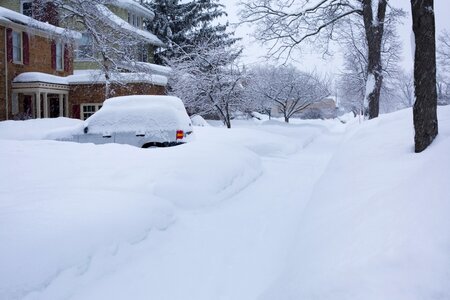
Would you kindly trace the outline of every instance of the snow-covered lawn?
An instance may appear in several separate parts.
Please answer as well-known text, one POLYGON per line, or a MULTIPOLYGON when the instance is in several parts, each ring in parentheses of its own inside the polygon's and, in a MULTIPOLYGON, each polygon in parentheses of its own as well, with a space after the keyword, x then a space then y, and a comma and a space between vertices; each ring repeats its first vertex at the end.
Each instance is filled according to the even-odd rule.
POLYGON ((355 119, 343 124, 339 120, 319 121, 292 120, 292 125, 273 121, 238 121, 232 130, 211 126, 195 127, 196 140, 186 145, 164 149, 140 149, 125 145, 97 145, 43 140, 52 131, 79 125, 80 121, 65 119, 0 122, 0 286, 0 299, 206 299, 449 299, 450 294, 450 186, 447 182, 450 174, 450 107, 439 107, 440 134, 431 148, 419 155, 412 152, 412 115, 410 110, 400 111, 360 125, 355 119))

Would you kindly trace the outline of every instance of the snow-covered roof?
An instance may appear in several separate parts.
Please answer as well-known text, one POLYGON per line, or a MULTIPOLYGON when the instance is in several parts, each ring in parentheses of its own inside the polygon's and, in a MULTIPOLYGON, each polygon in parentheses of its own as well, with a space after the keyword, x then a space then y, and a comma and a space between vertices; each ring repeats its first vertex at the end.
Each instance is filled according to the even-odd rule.
POLYGON ((67 77, 62 77, 40 72, 26 72, 20 74, 14 78, 13 82, 16 83, 22 83, 41 82, 45 83, 58 84, 67 85, 68 83, 67 77))
POLYGON ((22 25, 29 27, 29 28, 54 34, 68 37, 74 39, 81 39, 81 33, 63 28, 52 25, 47 23, 41 22, 29 17, 9 9, 0 6, 0 21, 8 23, 14 23, 22 25))
MULTIPOLYGON (((168 78, 165 76, 159 75, 155 75, 144 73, 112 73, 111 76, 111 80, 114 81, 128 83, 139 83, 143 82, 156 85, 163 86, 167 86, 168 78)), ((96 70, 81 70, 73 72, 75 73, 67 77, 70 84, 83 84, 102 83, 106 82, 105 74, 100 71, 96 70)))
MULTIPOLYGON (((20 74, 14 78, 13 83, 23 83, 40 82, 54 84, 61 84, 65 85, 76 84, 88 84, 105 83, 106 81, 105 75, 100 70, 83 70, 79 71, 75 71, 74 74, 66 77, 62 77, 39 72, 28 72, 20 74)), ((167 77, 160 75, 154 75, 143 73, 114 73, 111 77, 112 81, 127 83, 142 83, 142 82, 160 86, 166 86, 168 81, 167 77)))
POLYGON ((163 47, 166 45, 162 41, 153 34, 152 33, 135 27, 124 20, 112 12, 104 5, 98 4, 97 7, 100 13, 102 13, 106 18, 108 20, 118 26, 127 31, 131 34, 153 45, 163 47))
POLYGON ((145 7, 139 3, 133 0, 114 0, 114 5, 128 10, 134 13, 142 16, 145 17, 151 21, 154 17, 155 15, 153 11, 145 7))
POLYGON ((126 69, 134 70, 138 70, 141 72, 149 73, 151 74, 169 76, 172 72, 172 68, 160 65, 144 62, 134 62, 132 66, 126 65, 119 65, 122 67, 126 69))

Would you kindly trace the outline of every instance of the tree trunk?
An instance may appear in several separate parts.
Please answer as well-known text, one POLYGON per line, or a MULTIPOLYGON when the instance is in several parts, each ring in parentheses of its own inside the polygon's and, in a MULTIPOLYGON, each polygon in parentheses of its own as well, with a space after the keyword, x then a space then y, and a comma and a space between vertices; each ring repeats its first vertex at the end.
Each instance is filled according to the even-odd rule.
POLYGON ((288 116, 284 116, 284 121, 287 123, 289 123, 289 117, 288 116))
POLYGON ((229 109, 228 102, 225 106, 225 123, 228 129, 232 128, 231 127, 231 115, 229 111, 229 109))
POLYGON ((368 67, 367 65, 368 82, 366 85, 366 89, 371 89, 366 91, 365 100, 364 98, 365 105, 364 109, 368 111, 369 119, 378 117, 379 113, 379 100, 383 78, 381 60, 381 49, 384 30, 384 24, 387 2, 387 0, 363 0, 363 15, 366 37, 368 45, 368 67), (378 1, 378 11, 372 11, 372 1, 378 1))
POLYGON ((414 78, 415 93, 416 99, 413 110, 415 135, 415 152, 418 153, 426 149, 432 142, 438 133, 437 106, 436 73, 436 56, 435 33, 434 4, 434 0, 411 0, 413 27, 415 37, 414 78))

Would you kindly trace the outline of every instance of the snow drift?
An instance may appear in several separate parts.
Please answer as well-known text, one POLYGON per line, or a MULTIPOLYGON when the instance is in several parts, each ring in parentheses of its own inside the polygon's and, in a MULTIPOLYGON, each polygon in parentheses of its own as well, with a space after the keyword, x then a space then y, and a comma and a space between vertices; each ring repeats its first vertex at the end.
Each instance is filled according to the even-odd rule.
POLYGON ((450 217, 450 186, 448 182, 450 170, 450 107, 439 107, 440 134, 431 147, 421 154, 413 153, 413 129, 410 109, 386 115, 360 125, 356 124, 349 130, 341 146, 337 151, 324 174, 318 182, 307 207, 299 217, 300 221, 296 242, 289 261, 290 266, 275 284, 265 292, 261 299, 406 299, 450 299, 450 217))

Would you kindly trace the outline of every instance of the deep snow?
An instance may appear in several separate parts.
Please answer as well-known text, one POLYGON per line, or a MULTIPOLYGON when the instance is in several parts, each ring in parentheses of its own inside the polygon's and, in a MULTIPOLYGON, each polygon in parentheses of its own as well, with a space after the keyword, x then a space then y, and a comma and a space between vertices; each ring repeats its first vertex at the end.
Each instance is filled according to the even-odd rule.
POLYGON ((166 149, 139 149, 125 145, 95 145, 41 140, 57 129, 76 126, 79 121, 64 119, 0 123, 0 299, 263 299, 450 299, 450 195, 448 181, 450 162, 450 107, 439 107, 440 133, 435 143, 423 154, 413 154, 412 110, 399 111, 361 124, 355 119, 343 124, 339 120, 311 121, 293 120, 293 124, 284 124, 277 121, 238 121, 232 130, 210 126, 195 128, 196 140, 190 144, 166 149))

